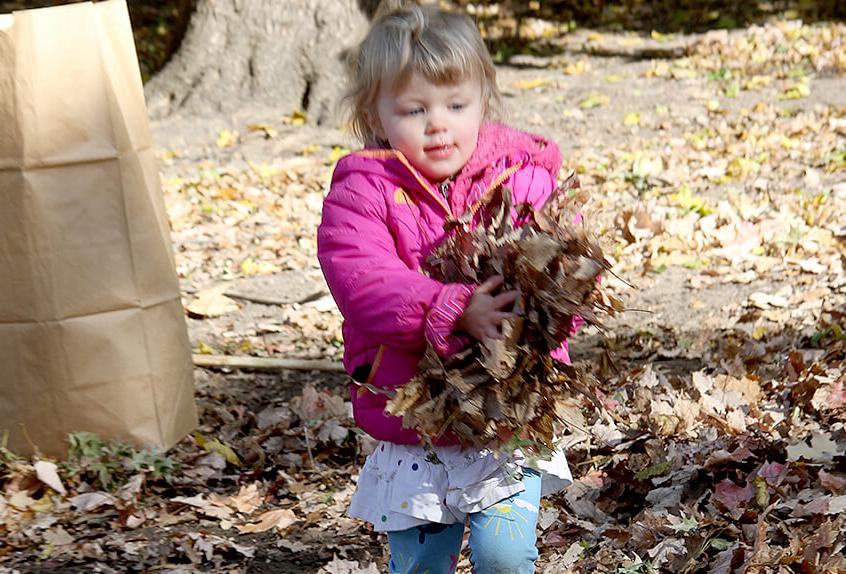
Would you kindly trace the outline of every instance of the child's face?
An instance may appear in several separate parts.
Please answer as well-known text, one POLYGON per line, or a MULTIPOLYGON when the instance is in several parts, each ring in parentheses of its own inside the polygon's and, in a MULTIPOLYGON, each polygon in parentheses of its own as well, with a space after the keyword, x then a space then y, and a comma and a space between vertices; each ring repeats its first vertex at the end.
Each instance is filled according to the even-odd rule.
POLYGON ((475 148, 484 113, 481 82, 471 76, 455 84, 436 85, 421 75, 414 73, 406 84, 397 91, 383 83, 377 100, 378 134, 389 142, 391 147, 403 153, 413 166, 429 179, 437 182, 455 175, 467 162, 475 148))

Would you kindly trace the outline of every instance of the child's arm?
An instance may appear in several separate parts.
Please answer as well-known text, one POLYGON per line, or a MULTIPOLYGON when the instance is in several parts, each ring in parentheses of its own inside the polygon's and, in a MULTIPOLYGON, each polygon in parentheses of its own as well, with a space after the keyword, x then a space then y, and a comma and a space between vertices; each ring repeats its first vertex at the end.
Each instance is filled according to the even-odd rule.
POLYGON ((364 175, 357 175, 334 186, 324 202, 322 222, 318 230, 318 258, 330 289, 344 318, 358 331, 380 343, 399 348, 423 350, 428 338, 439 353, 446 356, 466 345, 468 341, 455 332, 455 324, 470 300, 474 287, 469 285, 440 283, 409 267, 398 255, 394 238, 386 222, 387 210, 381 195, 364 175))
POLYGON ((529 203, 536 210, 540 210, 548 200, 556 187, 556 174, 552 174, 548 169, 533 164, 529 164, 518 171, 503 184, 512 190, 512 196, 513 204, 529 203))

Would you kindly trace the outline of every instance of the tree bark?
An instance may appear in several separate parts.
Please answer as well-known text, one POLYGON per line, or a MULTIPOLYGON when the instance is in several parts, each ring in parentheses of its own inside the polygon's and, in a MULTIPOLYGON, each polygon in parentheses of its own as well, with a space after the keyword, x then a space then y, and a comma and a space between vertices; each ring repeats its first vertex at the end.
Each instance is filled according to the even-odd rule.
POLYGON ((171 61, 145 87, 151 117, 161 118, 175 113, 197 115, 234 112, 249 106, 273 109, 283 115, 300 109, 320 123, 334 118, 335 104, 344 84, 344 55, 365 33, 375 2, 371 0, 199 0, 182 45, 171 61))

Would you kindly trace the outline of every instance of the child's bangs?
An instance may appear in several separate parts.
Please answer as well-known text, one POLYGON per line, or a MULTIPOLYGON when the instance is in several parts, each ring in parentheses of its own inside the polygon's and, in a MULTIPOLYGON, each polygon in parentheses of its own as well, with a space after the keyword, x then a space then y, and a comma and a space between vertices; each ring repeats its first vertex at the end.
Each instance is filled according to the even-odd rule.
POLYGON ((396 68, 397 72, 390 76, 394 78, 393 89, 402 89, 410 79, 413 73, 417 73, 436 85, 442 85, 459 83, 469 77, 480 79, 484 77, 482 64, 474 54, 465 54, 452 50, 442 53, 420 46, 415 46, 400 65, 396 68))

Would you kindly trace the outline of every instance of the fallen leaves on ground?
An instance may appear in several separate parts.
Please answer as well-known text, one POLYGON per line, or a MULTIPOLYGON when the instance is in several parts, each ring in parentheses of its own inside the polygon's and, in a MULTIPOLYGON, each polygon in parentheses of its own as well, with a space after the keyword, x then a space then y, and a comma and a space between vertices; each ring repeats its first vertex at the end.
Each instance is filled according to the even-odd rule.
MULTIPOLYGON (((823 80, 843 77, 844 24, 782 21, 743 30, 706 34, 684 58, 663 58, 643 67, 642 78, 666 89, 695 85, 697 96, 684 114, 671 107, 617 110, 612 131, 630 128, 631 134, 602 147, 585 140, 569 159, 592 196, 586 212, 613 264, 606 286, 613 295, 626 290, 615 274, 636 285, 641 295, 655 294, 646 313, 623 313, 601 341, 589 331, 573 339, 573 357, 598 378, 599 408, 577 396, 556 405, 570 423, 566 449, 577 481, 567 491, 543 501, 539 528, 540 572, 674 573, 685 572, 843 572, 846 427, 846 110, 816 96, 823 80)), ((320 375, 222 373, 197 370, 201 428, 168 453, 150 453, 77 441, 81 456, 73 461, 23 460, 0 448, 0 569, 68 569, 243 572, 271 563, 279 572, 369 572, 385 565, 384 539, 344 515, 360 464, 373 443, 354 429, 343 379, 320 375)), ((205 163, 165 181, 165 199, 171 219, 180 279, 192 293, 232 280, 315 270, 315 231, 332 163, 343 150, 304 150, 273 165, 222 168, 205 163)), ((270 308, 259 320, 232 325, 217 317, 231 347, 214 340, 212 350, 260 354, 338 356, 340 318, 331 306, 311 303, 270 308), (290 329, 296 340, 266 342, 281 329, 290 329)), ((596 90, 569 94, 566 81, 596 73, 610 89, 623 84, 593 61, 566 77, 521 92, 563 94, 551 113, 581 113, 583 121, 596 122, 612 105, 577 106, 596 90)), ((273 132, 240 127, 221 142, 228 145, 273 132)))

